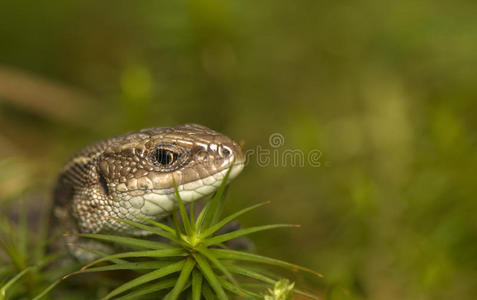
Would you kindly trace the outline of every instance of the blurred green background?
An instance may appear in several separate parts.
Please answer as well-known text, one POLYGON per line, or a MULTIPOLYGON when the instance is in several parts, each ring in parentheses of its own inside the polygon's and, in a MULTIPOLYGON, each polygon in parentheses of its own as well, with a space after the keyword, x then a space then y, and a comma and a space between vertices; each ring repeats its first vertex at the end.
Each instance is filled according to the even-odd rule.
POLYGON ((228 211, 269 199, 274 203, 242 220, 243 224, 300 223, 301 229, 276 231, 253 236, 258 252, 313 268, 326 276, 321 280, 300 280, 325 299, 477 299, 476 145, 477 113, 477 1, 328 1, 312 0, 290 1, 231 1, 209 0, 145 1, 2 1, 0 9, 0 203, 2 210, 21 196, 46 204, 60 167, 79 148, 98 139, 145 127, 170 126, 191 122, 206 125, 244 143, 244 149, 268 148, 271 133, 281 133, 286 142, 277 150, 300 149, 306 153, 316 148, 322 152, 320 167, 259 166, 253 158, 233 184, 228 197, 228 211))

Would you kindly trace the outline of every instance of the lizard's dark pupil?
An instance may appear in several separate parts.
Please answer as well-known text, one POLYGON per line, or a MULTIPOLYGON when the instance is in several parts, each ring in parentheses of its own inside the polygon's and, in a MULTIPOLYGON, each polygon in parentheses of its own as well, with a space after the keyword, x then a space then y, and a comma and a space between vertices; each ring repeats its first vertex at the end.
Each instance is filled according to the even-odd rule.
POLYGON ((164 166, 172 164, 176 159, 177 161, 178 154, 172 151, 171 151, 164 149, 158 149, 156 153, 156 161, 162 165, 164 165, 164 166))

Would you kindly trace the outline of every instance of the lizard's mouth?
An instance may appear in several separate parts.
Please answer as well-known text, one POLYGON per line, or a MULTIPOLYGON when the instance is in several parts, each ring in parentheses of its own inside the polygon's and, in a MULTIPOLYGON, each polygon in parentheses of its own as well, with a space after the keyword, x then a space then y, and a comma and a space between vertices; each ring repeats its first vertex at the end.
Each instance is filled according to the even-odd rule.
MULTIPOLYGON (((148 217, 160 218, 170 214, 177 206, 177 201, 174 188, 165 188, 161 189, 136 190, 123 193, 123 197, 126 196, 125 202, 129 209, 134 209, 133 215, 148 217)), ((227 168, 214 174, 200 179, 176 185, 180 196, 185 203, 189 203, 211 194, 220 186, 229 168, 227 168)), ((244 169, 244 162, 242 161, 232 165, 228 180, 229 181, 236 177, 244 169)))

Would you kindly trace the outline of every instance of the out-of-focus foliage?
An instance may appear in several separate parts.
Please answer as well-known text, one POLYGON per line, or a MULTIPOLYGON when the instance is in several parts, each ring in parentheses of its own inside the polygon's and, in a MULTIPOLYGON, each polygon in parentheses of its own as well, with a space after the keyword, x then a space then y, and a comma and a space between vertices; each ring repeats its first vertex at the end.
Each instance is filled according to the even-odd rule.
MULTIPOLYGON (((140 1, 2 1, 0 12, 0 204, 2 211, 22 193, 36 208, 46 202, 61 164, 81 146, 101 138, 148 126, 170 126, 187 122, 196 122, 218 130, 244 142, 245 149, 254 149, 258 146, 281 153, 289 148, 307 152, 321 150, 320 166, 260 166, 255 155, 232 187, 228 204, 231 212, 248 204, 270 199, 274 204, 241 222, 248 224, 286 222, 303 224, 298 231, 258 234, 253 238, 261 253, 307 266, 326 275, 319 285, 309 286, 328 299, 465 299, 477 294, 477 226, 475 193, 477 110, 477 22, 475 1, 280 1, 222 1, 216 0, 140 1), (268 141, 271 133, 280 133, 285 139, 282 147, 272 148, 268 141)), ((308 278, 295 278, 300 283, 308 278)))

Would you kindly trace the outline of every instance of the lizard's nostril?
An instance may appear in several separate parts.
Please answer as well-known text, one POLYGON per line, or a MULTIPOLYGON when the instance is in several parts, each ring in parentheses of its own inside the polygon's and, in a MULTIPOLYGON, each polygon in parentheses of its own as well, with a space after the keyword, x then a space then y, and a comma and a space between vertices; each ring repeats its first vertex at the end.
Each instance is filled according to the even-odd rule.
POLYGON ((230 148, 226 147, 228 146, 223 146, 222 155, 226 158, 230 156, 232 152, 231 152, 230 148))

